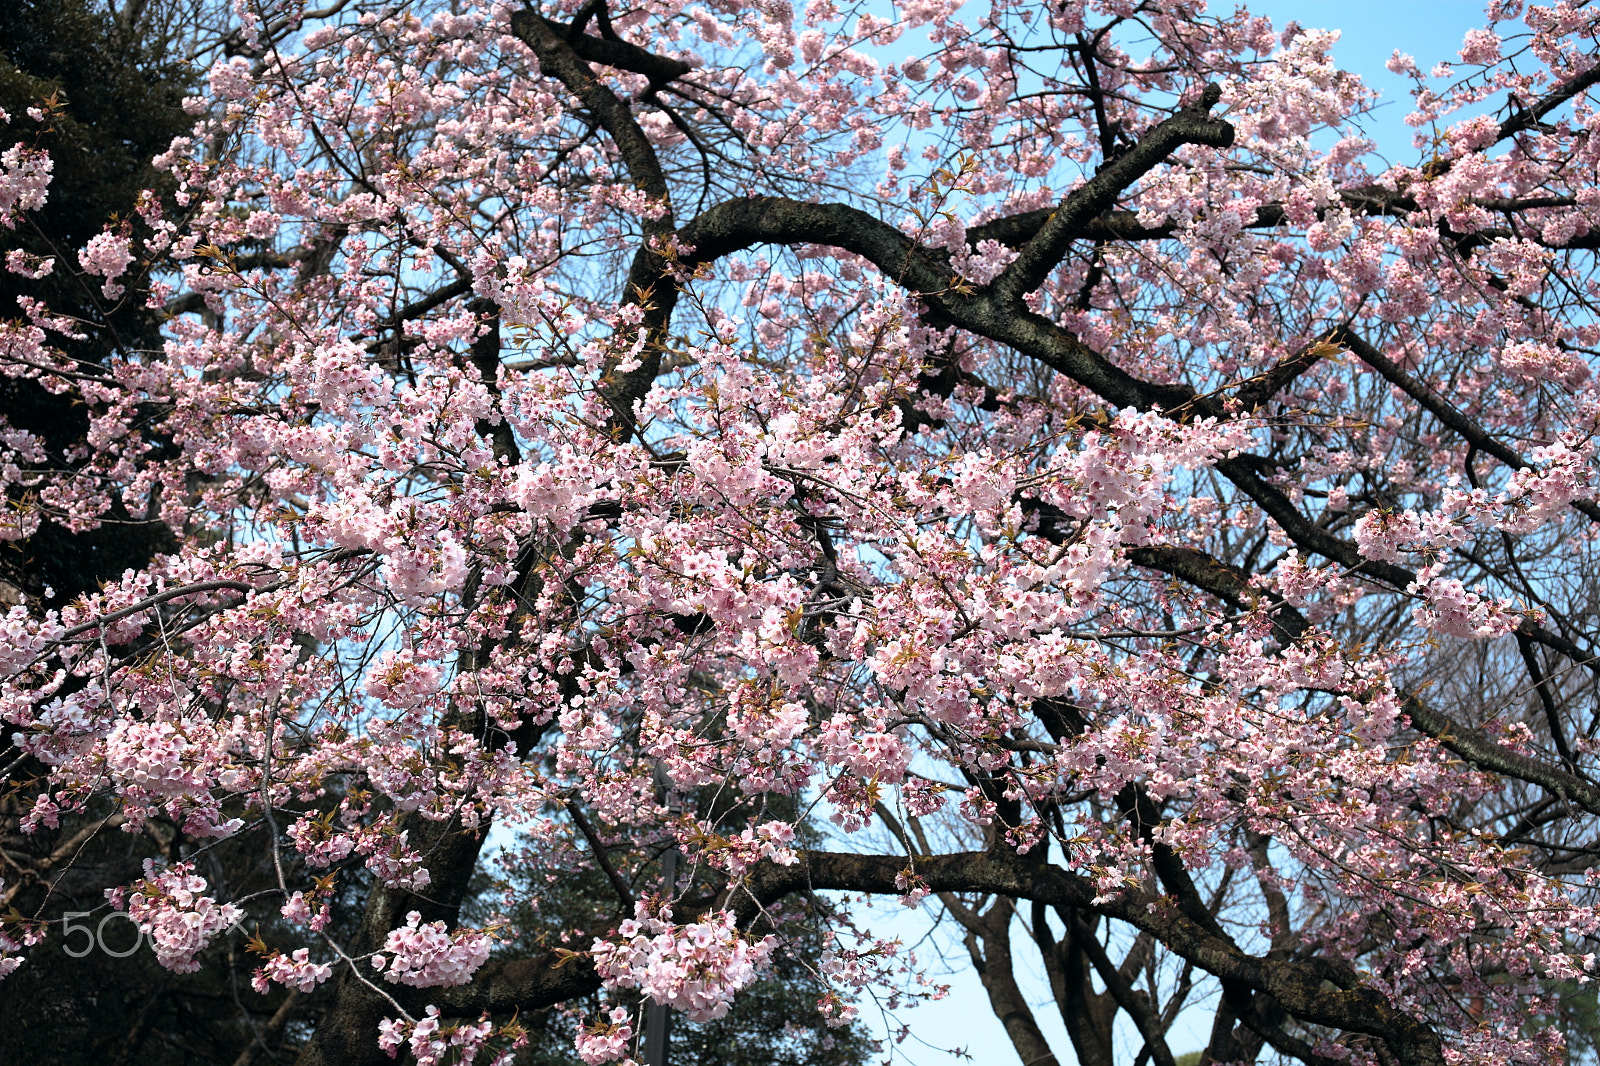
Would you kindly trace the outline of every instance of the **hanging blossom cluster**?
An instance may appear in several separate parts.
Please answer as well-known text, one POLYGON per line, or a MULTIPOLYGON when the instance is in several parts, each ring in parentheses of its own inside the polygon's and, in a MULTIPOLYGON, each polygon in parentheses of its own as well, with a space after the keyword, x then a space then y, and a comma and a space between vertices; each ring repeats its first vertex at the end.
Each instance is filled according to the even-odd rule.
POLYGON ((308 994, 332 975, 332 964, 311 962, 308 949, 300 948, 288 954, 276 953, 269 955, 267 962, 257 970, 252 979, 252 986, 258 993, 267 994, 272 981, 308 994))
POLYGON ((406 917, 406 924, 389 932, 381 951, 371 957, 371 966, 390 982, 419 988, 462 985, 468 982, 473 974, 488 958, 493 942, 491 934, 461 929, 448 932, 445 922, 421 923, 421 914, 413 910, 406 917))
MULTIPOLYGON (((18 214, 38 210, 47 200, 49 185, 53 175, 53 162, 47 152, 18 142, 0 152, 0 225, 15 229, 18 214)), ((0 126, 9 123, 11 118, 0 110, 0 126)))
POLYGON ((623 1007, 614 1007, 603 1018, 580 1027, 576 1040, 576 1049, 581 1060, 588 1066, 600 1066, 626 1057, 634 1037, 634 1031, 629 1011, 623 1007))
POLYGON ((527 1032, 515 1022, 497 1026, 489 1020, 472 1023, 446 1023, 441 1020, 438 1007, 429 1004, 420 1020, 386 1019, 379 1023, 378 1046, 392 1058, 397 1057, 402 1047, 406 1047, 418 1066, 467 1066, 481 1062, 483 1066, 506 1066, 514 1060, 517 1050, 527 1045, 527 1032))
POLYGON ((101 289, 102 295, 109 299, 116 299, 126 290, 115 279, 122 275, 135 259, 128 236, 107 231, 97 235, 89 241, 78 257, 84 272, 106 279, 101 289))
POLYGON ((619 924, 617 934, 621 941, 596 940, 592 948, 595 967, 608 989, 639 989, 652 1000, 681 1010, 693 1021, 709 1021, 724 1016, 738 991, 754 981, 778 943, 775 935, 752 941, 739 930, 732 914, 716 911, 701 921, 683 925, 673 924, 671 907, 654 909, 642 902, 636 905, 635 917, 619 924))
POLYGON ((216 935, 235 925, 244 915, 244 911, 233 904, 221 904, 205 893, 210 886, 205 879, 195 874, 192 863, 180 863, 158 871, 152 860, 145 860, 145 878, 133 884, 125 893, 121 888, 107 892, 114 905, 126 904, 127 913, 150 941, 159 963, 174 972, 191 973, 201 969, 197 957, 216 935))

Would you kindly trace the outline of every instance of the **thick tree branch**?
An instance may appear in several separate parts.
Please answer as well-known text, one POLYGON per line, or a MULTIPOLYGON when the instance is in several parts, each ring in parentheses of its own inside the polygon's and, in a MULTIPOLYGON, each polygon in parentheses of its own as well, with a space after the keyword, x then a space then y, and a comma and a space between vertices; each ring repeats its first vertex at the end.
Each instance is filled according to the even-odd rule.
MULTIPOLYGON (((480 298, 468 305, 482 322, 483 333, 470 345, 469 356, 482 384, 493 399, 497 409, 501 407, 501 394, 499 383, 501 340, 499 307, 492 301, 480 298)), ((521 462, 521 452, 512 429, 502 408, 494 419, 479 419, 475 426, 477 433, 491 441, 495 458, 513 465, 521 462)))
MULTIPOLYGON (((1238 610, 1245 611, 1253 609, 1261 599, 1261 591, 1250 584, 1249 576, 1245 571, 1221 561, 1198 549, 1174 545, 1152 545, 1129 548, 1126 553, 1129 561, 1137 565, 1167 573, 1211 594, 1238 610)), ((1292 607, 1280 604, 1271 611, 1275 639, 1284 647, 1299 639, 1308 627, 1304 617, 1292 607)))
POLYGON ((1576 770, 1577 764, 1566 738, 1563 724, 1548 681, 1538 661, 1537 653, 1527 635, 1518 632, 1516 637, 1521 655, 1541 704, 1552 741, 1565 766, 1570 770, 1576 770))
POLYGON ((1317 1053, 1312 1045, 1284 1031, 1279 1020, 1275 1016, 1283 1013, 1268 1002, 1266 1007, 1257 1001, 1260 997, 1248 995, 1240 997, 1237 1013, 1241 1023, 1280 1052, 1299 1059, 1309 1066, 1334 1066, 1341 1061, 1317 1053))
MULTIPOLYGON (((694 69, 692 65, 682 60, 661 56, 616 37, 596 37, 583 33, 581 26, 563 24, 554 20, 543 19, 546 25, 565 42, 579 58, 644 76, 654 85, 663 84, 684 76, 694 69)), ((514 31, 521 36, 523 31, 516 28, 514 20, 514 31)))
POLYGON ((1546 116, 1579 94, 1600 82, 1600 63, 1596 63, 1583 72, 1562 83, 1535 103, 1532 108, 1520 108, 1509 118, 1500 123, 1497 133, 1497 140, 1502 140, 1537 127, 1546 116))
POLYGON ((991 290, 997 302, 1009 306, 1039 287, 1063 257, 1069 244, 1082 236, 1085 224, 1111 207, 1119 194, 1185 144, 1197 144, 1222 149, 1232 145, 1235 133, 1231 125, 1207 114, 1221 97, 1221 86, 1207 85, 1198 99, 1148 131, 1131 149, 1106 164, 1094 177, 1068 195, 1031 240, 1022 248, 1016 260, 992 283, 991 290))
MULTIPOLYGON (((1219 977, 1270 995, 1290 1014, 1307 1022, 1368 1034, 1382 1039, 1405 1066, 1439 1066, 1444 1062, 1439 1038, 1425 1024, 1392 1007, 1377 990, 1328 988, 1321 970, 1305 962, 1256 958, 1196 924, 1167 899, 1129 890, 1108 898, 1099 896, 1092 882, 1057 867, 987 852, 919 857, 917 871, 933 892, 983 892, 1062 905, 1097 913, 1151 933, 1174 952, 1219 977)), ((829 889, 901 895, 896 879, 905 866, 903 857, 811 852, 789 868, 764 863, 749 876, 748 891, 757 901, 771 902, 790 892, 829 889)), ((743 908, 753 913, 753 902, 743 908)))
MULTIPOLYGON (((1107 211, 1080 223, 1078 239, 1112 242, 1133 242, 1168 239, 1178 233, 1178 225, 1169 222, 1154 226, 1143 226, 1134 211, 1107 211)), ((969 227, 966 233, 967 243, 975 249, 983 240, 993 240, 1011 248, 1021 248, 1035 238, 1058 209, 1046 208, 1003 217, 969 227)), ((1390 215, 1403 217, 1418 208, 1415 199, 1377 184, 1339 191, 1341 202, 1350 210, 1368 215, 1390 215)), ((1286 207, 1280 203, 1268 203, 1258 207, 1254 218, 1244 225, 1249 229, 1271 229, 1284 225, 1287 220, 1286 207)), ((1324 218, 1328 210, 1319 207, 1317 217, 1324 218)))
POLYGON ((492 959, 479 970, 470 984, 431 991, 430 1001, 438 1005, 442 1014, 451 1017, 476 1017, 485 1012, 507 1015, 544 1009, 599 990, 601 983, 591 960, 581 952, 553 951, 531 959, 492 959))
MULTIPOLYGON (((1398 387, 1442 424, 1478 450, 1493 456, 1515 470, 1531 468, 1531 464, 1513 449, 1497 439, 1448 400, 1406 371, 1363 337, 1347 327, 1341 326, 1330 333, 1328 340, 1349 350, 1391 383, 1398 387)), ((1590 500, 1574 500, 1572 506, 1594 521, 1600 522, 1600 506, 1590 500)))
POLYGON ((634 905, 634 898, 630 887, 610 860, 598 832, 583 813, 581 805, 574 799, 568 799, 565 810, 586 841, 593 856, 615 891, 620 903, 629 908, 634 905))
MULTIPOLYGON (((512 12, 511 23, 513 33, 531 49, 539 60, 541 72, 559 81, 589 112, 614 142, 634 185, 642 191, 665 204, 669 191, 655 148, 635 119, 628 105, 594 75, 572 43, 557 31, 561 28, 531 10, 512 12)), ((646 220, 647 232, 670 232, 672 226, 669 215, 653 224, 646 220)))
POLYGON ((1295 353, 1279 361, 1265 371, 1243 382, 1234 393, 1233 399, 1239 404, 1242 411, 1251 412, 1260 409, 1298 377, 1319 363, 1322 359, 1339 351, 1339 346, 1326 339, 1319 339, 1305 346, 1295 353))
MULTIPOLYGON (((473 281, 472 276, 464 276, 440 287, 397 310, 387 318, 373 325, 368 331, 368 335, 382 335, 420 317, 435 308, 472 291, 473 281)), ((369 346, 369 350, 375 350, 384 343, 380 339, 369 346)))
MULTIPOLYGON (((1375 1036, 1385 1042, 1403 1066, 1443 1066, 1440 1039, 1423 1023, 1392 1007, 1380 992, 1363 987, 1328 987, 1323 970, 1307 962, 1252 956, 1189 919, 1168 899, 1130 890, 1108 897, 1100 896, 1092 881, 1056 867, 990 851, 918 857, 917 873, 933 892, 986 893, 1096 913, 1150 933, 1174 952, 1225 981, 1268 994, 1289 1014, 1306 1022, 1375 1036)), ((587 958, 554 951, 537 959, 491 962, 481 969, 470 985, 431 991, 431 1000, 450 1016, 537 1010, 594 990, 599 983, 587 958)), ((726 904, 747 923, 764 907, 794 892, 836 890, 900 896, 905 859, 897 855, 865 855, 809 851, 789 867, 762 861, 728 895, 726 904)))
POLYGON ((693 247, 681 256, 684 266, 699 266, 760 244, 820 244, 859 254, 873 263, 882 273, 914 292, 939 299, 956 282, 946 261, 936 254, 919 248, 909 236, 866 212, 838 203, 819 204, 773 197, 754 197, 725 201, 694 218, 678 231, 679 242, 693 247))
POLYGON ((1504 747, 1479 729, 1463 725, 1412 696, 1406 699, 1403 709, 1415 728, 1477 767, 1537 785, 1553 795, 1577 805, 1592 814, 1600 814, 1600 788, 1563 769, 1504 747))
MULTIPOLYGON (((1220 404, 1200 399, 1190 386, 1145 383, 1119 368, 1043 316, 1016 307, 1001 307, 989 296, 967 296, 956 290, 957 280, 945 258, 918 246, 911 238, 866 212, 841 204, 818 204, 772 197, 758 197, 725 202, 701 214, 677 232, 680 243, 694 246, 680 258, 683 266, 694 267, 760 244, 822 244, 862 255, 887 276, 918 295, 941 320, 1011 346, 1060 371, 1117 406, 1172 410, 1180 407, 1197 414, 1224 415, 1220 404)), ((650 273, 641 277, 637 265, 632 286, 655 284, 650 273)))
MULTIPOLYGON (((578 99, 613 141, 634 186, 660 205, 659 213, 640 216, 644 242, 636 252, 623 300, 644 308, 644 344, 633 369, 622 371, 622 356, 614 356, 605 367, 605 380, 601 391, 612 408, 611 426, 614 433, 630 436, 637 432, 633 407, 645 395, 660 371, 661 355, 678 292, 659 241, 673 232, 675 225, 667 182, 654 146, 633 115, 629 106, 596 77, 576 48, 592 48, 589 44, 574 45, 538 13, 525 10, 512 13, 512 31, 537 55, 541 71, 557 80, 578 99)), ((641 56, 606 47, 605 54, 621 62, 644 62, 641 56)), ((593 40, 576 35, 580 41, 593 40)))

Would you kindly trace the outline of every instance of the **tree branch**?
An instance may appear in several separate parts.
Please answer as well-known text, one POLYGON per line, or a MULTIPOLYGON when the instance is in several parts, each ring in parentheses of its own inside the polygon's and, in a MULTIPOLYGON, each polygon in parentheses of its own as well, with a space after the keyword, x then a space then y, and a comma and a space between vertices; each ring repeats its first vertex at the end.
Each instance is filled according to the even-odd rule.
MULTIPOLYGON (((1351 989, 1326 988, 1322 970, 1306 962, 1252 957, 1227 940, 1203 929, 1168 900, 1129 889, 1110 897, 1099 896, 1092 882, 1058 867, 1020 861, 1013 856, 986 852, 970 852, 918 858, 918 873, 934 892, 983 892, 1062 905, 1101 914, 1152 934, 1172 951, 1219 977, 1271 995, 1285 1010, 1304 1021, 1373 1035, 1385 1041, 1404 1066, 1442 1066, 1444 1060, 1438 1036, 1427 1025, 1391 1006, 1379 991, 1359 986, 1351 989)), ((765 904, 793 891, 832 889, 879 894, 902 894, 895 882, 905 863, 899 857, 808 852, 794 866, 782 867, 766 862, 753 869, 747 883, 751 896, 765 904)), ((745 903, 743 910, 754 912, 754 903, 745 903)))
MULTIPOLYGON (((574 44, 556 32, 559 27, 533 11, 522 10, 511 13, 512 32, 534 52, 544 73, 556 79, 577 98, 612 139, 635 187, 661 205, 659 213, 640 216, 645 240, 635 254, 623 302, 644 308, 643 328, 645 341, 634 369, 622 372, 620 356, 607 360, 601 391, 614 412, 609 424, 615 433, 629 437, 638 431, 633 411, 659 374, 662 351, 678 292, 670 273, 670 266, 658 242, 676 229, 668 187, 656 150, 633 115, 630 107, 596 77, 575 48, 591 49, 591 44, 574 44)), ((606 55, 620 62, 645 63, 644 52, 618 41, 598 43, 606 55)), ((594 40, 579 34, 578 42, 594 40)))
POLYGON ((1164 1036, 1165 1028, 1156 1014, 1149 999, 1135 990, 1112 962, 1103 945, 1080 923, 1079 942, 1110 993, 1133 1020, 1148 1048, 1156 1066, 1175 1066, 1175 1060, 1164 1036))
MULTIPOLYGON (((1531 468, 1531 464, 1513 449, 1495 438, 1476 422, 1426 385, 1411 375, 1363 337, 1344 325, 1329 334, 1329 340, 1349 350, 1391 383, 1401 389, 1439 422, 1477 449, 1495 457, 1515 470, 1531 468)), ((1600 506, 1590 500, 1575 500, 1571 505, 1593 521, 1600 522, 1600 506)))
POLYGON ((1197 100, 1150 129, 1130 150, 1105 164, 1097 174, 1066 197, 1033 238, 1023 247, 1017 259, 990 285, 995 300, 1002 305, 1016 304, 1024 295, 1036 289, 1060 262, 1071 242, 1082 237, 1085 224, 1111 207, 1119 194, 1185 144, 1199 144, 1221 149, 1231 146, 1234 136, 1233 126, 1207 114, 1222 96, 1219 85, 1208 85, 1197 100))
MULTIPOLYGON (((543 19, 546 25, 564 41, 579 58, 645 76, 653 86, 663 84, 684 76, 694 69, 692 65, 684 61, 655 54, 619 38, 611 37, 596 37, 583 33, 581 26, 563 24, 554 20, 543 19)), ((513 29, 520 37, 523 33, 516 28, 515 20, 519 12, 513 15, 513 29)))
POLYGON ((1548 94, 1537 101, 1532 108, 1521 109, 1500 124, 1497 133, 1497 140, 1503 140, 1538 126, 1544 117, 1580 93, 1600 82, 1600 63, 1596 63, 1587 70, 1563 82, 1548 94))
POLYGON ((992 1010, 1001 1023, 1023 1063, 1033 1066, 1057 1066, 1058 1061, 1031 1010, 1015 978, 1009 927, 1015 907, 1011 900, 1002 898, 996 901, 987 913, 980 916, 967 912, 967 917, 960 917, 957 911, 951 910, 968 930, 965 945, 988 996, 992 1010))
POLYGON ((1415 728, 1477 767, 1537 785, 1553 795, 1576 804, 1592 814, 1600 814, 1600 788, 1562 769, 1504 747, 1478 729, 1463 725, 1412 696, 1406 698, 1403 709, 1415 728))

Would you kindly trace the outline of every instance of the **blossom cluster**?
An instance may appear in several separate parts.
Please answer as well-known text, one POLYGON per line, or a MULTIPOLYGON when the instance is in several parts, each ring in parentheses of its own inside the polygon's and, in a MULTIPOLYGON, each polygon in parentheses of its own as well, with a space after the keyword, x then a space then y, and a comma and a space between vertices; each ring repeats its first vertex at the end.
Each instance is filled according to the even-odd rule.
POLYGON ((494 940, 488 933, 462 929, 447 932, 444 921, 421 923, 421 913, 413 911, 407 914, 405 926, 389 931, 380 952, 372 956, 370 963, 388 982, 423 988, 466 984, 488 957, 494 940))
POLYGON ((576 1046, 579 1057, 588 1066, 595 1066, 625 1058, 634 1035, 631 1017, 626 1008, 614 1007, 601 1020, 580 1027, 576 1040, 576 1046))
POLYGON ((487 1019, 473 1023, 446 1023, 441 1020, 438 1006, 428 1005, 421 1020, 388 1018, 379 1023, 378 1046, 392 1058, 397 1057, 402 1046, 407 1046, 417 1066, 467 1066, 481 1061, 484 1066, 507 1066, 514 1058, 518 1049, 527 1044, 527 1034, 516 1022, 498 1026, 487 1019))
POLYGON ((121 295, 125 288, 114 280, 124 273, 134 260, 134 256, 129 238, 120 234, 108 231, 94 236, 80 253, 79 260, 84 272, 105 278, 101 293, 110 300, 121 295))
POLYGON ((311 962, 308 948, 299 948, 288 954, 276 953, 269 956, 267 962, 254 973, 251 986, 258 992, 264 994, 268 992, 271 982, 276 982, 308 994, 333 974, 331 964, 311 962))
POLYGON ((46 152, 17 143, 0 153, 0 224, 15 229, 17 213, 36 210, 45 204, 53 171, 53 162, 46 152))
POLYGON ((152 860, 145 860, 145 878, 134 884, 124 897, 120 891, 113 893, 114 904, 125 898, 128 915, 149 939, 158 962, 164 967, 178 973, 190 973, 200 970, 198 956, 216 935, 235 925, 244 915, 244 911, 233 904, 219 904, 204 892, 210 887, 205 879, 195 874, 192 863, 179 863, 158 871, 152 860))
POLYGON ((622 922, 617 931, 620 941, 596 940, 591 950, 597 971, 608 989, 639 989, 651 1000, 685 1012, 692 1021, 707 1021, 725 1016, 736 993, 755 979, 778 943, 772 935, 753 942, 739 931, 730 912, 720 911, 688 925, 674 925, 669 906, 654 911, 644 902, 637 904, 634 918, 622 922))

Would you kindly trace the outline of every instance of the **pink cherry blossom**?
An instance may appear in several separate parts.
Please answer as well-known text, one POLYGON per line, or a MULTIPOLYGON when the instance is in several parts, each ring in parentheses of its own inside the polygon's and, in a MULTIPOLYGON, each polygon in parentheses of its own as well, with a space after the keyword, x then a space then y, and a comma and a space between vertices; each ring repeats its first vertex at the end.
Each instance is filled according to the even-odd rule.
POLYGON ((299 948, 289 955, 277 954, 270 956, 266 964, 257 970, 252 984, 256 991, 265 994, 269 988, 269 982, 276 982, 303 992, 312 992, 316 986, 330 977, 332 973, 332 965, 325 963, 314 963, 310 961, 308 948, 299 948))
POLYGON ((387 981, 419 988, 465 984, 488 957, 492 944, 492 936, 460 929, 450 934, 442 921, 422 924, 420 913, 413 911, 408 914, 405 926, 390 931, 380 952, 372 957, 371 964, 387 981))
POLYGON ((625 1059, 634 1034, 629 1013, 625 1008, 617 1007, 608 1012, 605 1018, 593 1024, 581 1027, 577 1037, 577 1049, 579 1057, 589 1066, 599 1066, 604 1063, 625 1059))
POLYGON ((93 237, 79 254, 79 261, 86 272, 106 278, 101 292, 108 298, 115 298, 122 293, 123 287, 114 280, 122 275, 134 259, 129 238, 107 230, 93 237))
POLYGON ((196 956, 207 947, 213 938, 239 921, 245 913, 233 904, 219 904, 210 896, 202 895, 209 887, 205 879, 194 874, 192 864, 178 864, 158 871, 150 860, 145 861, 145 879, 134 883, 127 896, 127 913, 149 939, 158 961, 164 967, 178 973, 198 972, 201 965, 196 956))
POLYGON ((38 210, 46 201, 49 184, 53 175, 53 163, 46 152, 17 143, 0 153, 0 224, 15 229, 17 213, 38 210))
MULTIPOLYGON (((1192 0, 987 2, 540 5, 339 6, 287 15, 236 4, 182 135, 152 161, 163 181, 80 249, 6 255, 7 276, 26 289, 0 323, 0 385, 73 413, 69 426, 0 411, 0 536, 13 560, 140 530, 162 549, 57 597, 25 566, 0 580, 0 732, 23 873, 2 887, 0 974, 65 918, 52 851, 82 829, 171 860, 109 890, 175 971, 191 971, 236 921, 264 926, 256 983, 316 997, 293 1031, 433 1063, 507 1060, 522 1039, 512 1015, 563 1011, 585 1063, 632 1061, 645 1020, 597 994, 723 1019, 786 950, 818 1002, 790 1024, 811 1038, 943 993, 946 964, 980 966, 1022 1058, 1112 1062, 1126 1032, 1166 1062, 1175 1018, 1216 1011, 1207 1061, 1271 1055, 1360 1066, 1556 1066, 1600 937, 1591 823, 1600 810, 1592 681, 1597 504, 1600 104, 1592 64, 1600 16, 1583 5, 1498 3, 1448 56, 1392 56, 1409 96, 1382 101, 1339 34, 1192 0), (876 896, 949 922, 960 950, 937 961, 873 927, 876 896), (489 963, 496 933, 449 919, 457 906, 537 915, 513 962, 489 963), (153 324, 134 341, 40 295, 64 282, 153 324), (1402 107, 1416 142, 1374 144, 1376 106, 1402 107), (1059 1048, 1027 1015, 1039 1004, 1078 1019, 1059 1048), (339 905, 395 919, 347 937, 339 905)), ((50 140, 32 120, 0 151, 0 223, 24 231, 50 192, 50 140)))
POLYGON ((635 918, 619 926, 620 942, 596 940, 592 949, 596 968, 610 989, 638 988, 653 1001, 684 1011, 692 1021, 705 1021, 725 1016, 735 993, 753 980, 777 945, 775 936, 752 941, 739 934, 731 915, 723 911, 707 920, 679 926, 672 923, 670 907, 654 913, 643 902, 636 907, 635 918))

